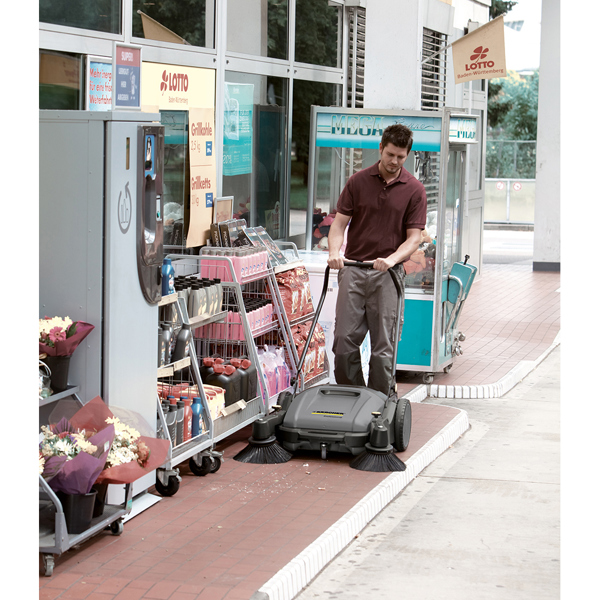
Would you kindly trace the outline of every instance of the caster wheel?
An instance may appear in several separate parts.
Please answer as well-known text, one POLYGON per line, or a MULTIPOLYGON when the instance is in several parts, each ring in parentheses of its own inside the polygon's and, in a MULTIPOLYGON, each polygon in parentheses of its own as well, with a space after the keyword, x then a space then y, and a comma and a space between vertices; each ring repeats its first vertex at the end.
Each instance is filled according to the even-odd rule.
POLYGON ((432 373, 427 373, 423 375, 423 383, 428 385, 432 383, 434 379, 434 374, 432 373))
POLYGON ((173 496, 178 491, 180 483, 176 476, 171 476, 168 480, 168 486, 163 485, 161 481, 157 478, 155 483, 155 487, 158 493, 163 496, 168 497, 173 496))
POLYGON ((215 473, 220 469, 221 465, 221 459, 215 456, 212 460, 212 466, 210 472, 211 473, 215 473))
POLYGON ((123 521, 119 519, 111 524, 110 527, 111 533, 116 536, 120 536, 123 532, 124 530, 124 526, 123 521))
POLYGON ((51 554, 43 554, 44 577, 48 577, 52 576, 54 567, 54 556, 51 554))
POLYGON ((213 471, 213 465, 214 459, 208 456, 201 456, 201 465, 197 464, 193 457, 189 459, 189 467, 192 472, 197 476, 205 476, 213 471))
POLYGON ((444 373, 449 373, 453 365, 451 364, 447 365, 443 370, 444 370, 444 373))
POLYGON ((405 451, 408 446, 410 439, 412 424, 412 410, 410 402, 407 398, 399 398, 394 415, 394 446, 399 453, 405 451))

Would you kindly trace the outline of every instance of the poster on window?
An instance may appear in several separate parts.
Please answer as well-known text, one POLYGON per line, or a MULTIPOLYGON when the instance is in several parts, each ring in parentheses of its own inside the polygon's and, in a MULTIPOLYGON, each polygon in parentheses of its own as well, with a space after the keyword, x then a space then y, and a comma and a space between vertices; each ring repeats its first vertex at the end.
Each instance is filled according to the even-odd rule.
POLYGON ((210 225, 212 221, 214 202, 216 198, 216 167, 214 151, 214 108, 189 108, 189 125, 188 130, 189 138, 190 174, 190 212, 189 227, 186 242, 186 247, 193 247, 205 244, 210 235, 210 225))
POLYGON ((84 109, 94 111, 107 111, 111 110, 112 102, 112 59, 100 57, 95 57, 87 55, 86 78, 86 105, 84 109))
POLYGON ((223 176, 229 176, 252 173, 252 125, 254 84, 225 83, 223 147, 223 176))

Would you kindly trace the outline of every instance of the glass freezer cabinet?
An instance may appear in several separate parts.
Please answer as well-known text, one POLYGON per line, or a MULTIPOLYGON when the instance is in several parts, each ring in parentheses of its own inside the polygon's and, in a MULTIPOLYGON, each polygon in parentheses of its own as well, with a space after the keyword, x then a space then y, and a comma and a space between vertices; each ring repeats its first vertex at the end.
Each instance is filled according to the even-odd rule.
POLYGON ((423 383, 431 383, 436 372, 449 370, 455 357, 462 352, 459 343, 464 337, 457 329, 459 313, 476 271, 462 255, 463 207, 465 201, 466 161, 467 144, 480 144, 479 118, 456 109, 445 108, 438 111, 425 111, 358 109, 313 106, 311 113, 311 139, 309 161, 309 210, 313 217, 307 222, 306 247, 318 251, 327 252, 327 226, 332 219, 340 192, 351 174, 377 163, 382 132, 389 125, 400 122, 413 130, 413 146, 404 167, 425 185, 427 196, 427 219, 419 248, 404 264, 406 272, 406 287, 403 329, 396 360, 398 370, 423 372, 423 383))

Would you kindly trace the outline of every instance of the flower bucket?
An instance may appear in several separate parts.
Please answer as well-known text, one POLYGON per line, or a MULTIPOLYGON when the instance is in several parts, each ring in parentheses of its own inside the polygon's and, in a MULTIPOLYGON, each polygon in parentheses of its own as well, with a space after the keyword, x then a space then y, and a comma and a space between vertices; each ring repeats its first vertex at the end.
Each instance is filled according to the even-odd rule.
POLYGON ((71 356, 47 356, 44 360, 51 372, 50 378, 51 380, 51 387, 54 392, 57 393, 61 392, 67 389, 68 385, 69 368, 71 356))
POLYGON ((93 518, 99 517, 103 515, 105 506, 108 486, 108 484, 95 484, 91 490, 97 492, 93 511, 93 518))
POLYGON ((62 505, 67 528, 69 534, 77 534, 85 532, 90 527, 93 516, 94 506, 97 493, 95 489, 86 494, 66 494, 58 491, 57 495, 62 505))

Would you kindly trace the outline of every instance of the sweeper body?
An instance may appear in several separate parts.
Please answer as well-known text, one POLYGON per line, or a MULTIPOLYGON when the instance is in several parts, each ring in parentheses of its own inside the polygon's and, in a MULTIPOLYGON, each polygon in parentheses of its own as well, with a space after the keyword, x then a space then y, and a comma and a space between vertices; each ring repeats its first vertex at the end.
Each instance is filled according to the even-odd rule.
MULTIPOLYGON (((312 387, 295 394, 288 391, 281 393, 273 413, 254 421, 249 445, 234 458, 239 461, 260 464, 285 462, 291 458, 290 452, 301 450, 320 451, 323 460, 328 451, 350 453, 355 457, 349 465, 353 468, 370 471, 400 471, 405 469, 405 464, 393 453, 405 451, 409 442, 412 422, 410 401, 406 398, 397 398, 395 391, 395 379, 393 375, 388 394, 362 386, 326 384, 312 387)), ((329 270, 328 266, 325 271, 323 291, 313 321, 309 337, 310 341, 327 291, 329 270)), ((372 269, 372 263, 347 263, 353 266, 372 269)), ((300 363, 299 372, 309 344, 307 341, 300 363)), ((397 329, 394 335, 396 348, 398 333, 397 329)))

